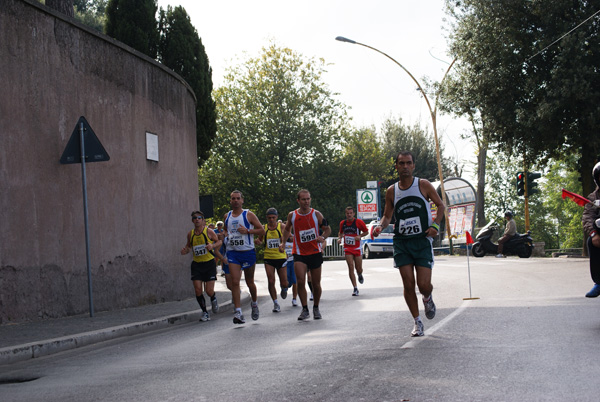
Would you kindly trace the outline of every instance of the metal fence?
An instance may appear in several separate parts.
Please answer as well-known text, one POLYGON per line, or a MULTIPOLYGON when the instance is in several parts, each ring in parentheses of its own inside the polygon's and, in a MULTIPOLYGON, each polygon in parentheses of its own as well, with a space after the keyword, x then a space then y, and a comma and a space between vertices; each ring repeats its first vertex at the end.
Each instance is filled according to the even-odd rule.
POLYGON ((323 258, 337 258, 344 259, 345 257, 344 248, 342 244, 338 244, 338 237, 329 237, 328 240, 331 239, 331 243, 326 246, 323 253, 323 258))

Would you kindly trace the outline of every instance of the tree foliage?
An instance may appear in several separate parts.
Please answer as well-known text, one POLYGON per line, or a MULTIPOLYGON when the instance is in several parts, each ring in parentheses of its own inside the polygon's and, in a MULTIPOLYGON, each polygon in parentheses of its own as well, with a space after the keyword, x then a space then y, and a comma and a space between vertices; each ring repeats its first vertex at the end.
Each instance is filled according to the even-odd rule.
POLYGON ((157 0, 109 0, 106 10, 106 23, 105 28, 106 34, 128 45, 152 58, 156 58, 157 54, 159 35, 157 24, 156 15, 158 7, 157 0))
POLYGON ((526 162, 556 160, 573 153, 580 154, 583 171, 584 192, 591 191, 591 182, 588 174, 600 150, 600 137, 596 136, 600 117, 600 82, 597 78, 600 64, 599 16, 578 25, 600 9, 600 0, 557 0, 552 2, 519 0, 504 1, 472 0, 447 0, 448 8, 454 19, 450 34, 451 52, 459 61, 454 74, 463 102, 454 106, 459 110, 475 110, 480 116, 484 133, 496 145, 506 152, 525 157, 526 162))
POLYGON ((201 40, 188 15, 184 8, 180 6, 173 8, 169 6, 166 11, 161 8, 159 22, 160 38, 158 52, 158 57, 161 62, 185 79, 193 90, 196 96, 196 124, 198 165, 200 166, 208 157, 212 142, 216 134, 216 107, 212 95, 212 72, 206 52, 201 40))
MULTIPOLYGON (((399 151, 411 151, 415 158, 415 168, 414 175, 423 178, 433 181, 439 180, 436 145, 432 134, 429 134, 417 124, 410 126, 402 125, 402 118, 395 119, 389 116, 382 125, 382 145, 385 150, 387 159, 391 159, 393 163, 399 151)), ((448 161, 442 157, 442 171, 445 178, 452 175, 448 167, 448 161)), ((393 165, 389 169, 389 174, 394 181, 398 179, 393 165)), ((440 142, 440 155, 443 155, 444 146, 440 142)))
POLYGON ((344 167, 325 167, 341 149, 339 144, 349 126, 345 106, 335 99, 322 77, 326 71, 324 61, 305 57, 287 48, 282 48, 272 43, 263 49, 260 55, 241 64, 230 68, 225 78, 226 84, 215 91, 218 132, 207 163, 200 169, 200 183, 201 193, 213 193, 217 210, 224 213, 228 208, 229 192, 239 188, 245 195, 246 205, 254 208, 260 217, 270 205, 286 212, 296 207, 295 195, 300 188, 305 187, 310 190, 317 208, 324 200, 318 188, 322 186, 323 178, 344 167))
POLYGON ((73 1, 75 17, 84 24, 100 32, 103 32, 106 19, 106 7, 108 3, 108 0, 75 0, 73 1))
POLYGON ((581 184, 578 180, 579 173, 573 168, 579 156, 575 154, 566 156, 563 160, 552 161, 547 172, 544 176, 546 179, 542 185, 542 190, 546 196, 544 197, 543 206, 550 217, 556 233, 556 240, 551 248, 580 248, 584 242, 584 238, 582 228, 582 221, 583 207, 579 206, 568 199, 562 199, 562 188, 578 194, 581 184))
POLYGON ((218 132, 209 158, 199 171, 200 194, 212 194, 218 216, 229 209, 229 194, 235 188, 245 193, 245 205, 255 211, 261 218, 268 207, 275 207, 284 214, 297 207, 296 194, 300 188, 307 188, 311 192, 314 207, 320 210, 333 225, 334 233, 337 233, 337 223, 344 218, 344 208, 349 205, 356 206, 356 190, 366 187, 366 181, 384 181, 387 185, 397 180, 393 162, 397 152, 408 148, 417 155, 424 177, 437 177, 437 164, 433 139, 417 126, 405 127, 400 120, 390 118, 379 135, 373 127, 350 129, 345 105, 341 104, 323 81, 326 65, 324 61, 305 57, 289 49, 270 43, 259 55, 229 69, 224 86, 216 90, 218 132))

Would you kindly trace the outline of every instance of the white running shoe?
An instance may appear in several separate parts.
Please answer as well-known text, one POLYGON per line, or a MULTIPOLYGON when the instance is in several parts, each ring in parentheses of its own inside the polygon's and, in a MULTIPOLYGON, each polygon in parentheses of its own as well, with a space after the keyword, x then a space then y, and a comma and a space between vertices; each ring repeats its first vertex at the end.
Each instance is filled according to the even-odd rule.
POLYGON ((356 288, 355 288, 352 294, 352 296, 359 296, 359 290, 356 288))
POLYGON ((421 320, 417 320, 419 321, 415 321, 414 327, 411 333, 412 338, 413 337, 417 337, 424 336, 424 328, 423 324, 421 320))
POLYGON ((200 318, 201 323, 202 322, 205 322, 210 320, 210 317, 208 312, 203 312, 200 318))
POLYGON ((235 324, 244 324, 245 322, 244 316, 243 316, 241 312, 237 311, 234 313, 233 322, 235 324))
POLYGON ((292 306, 294 307, 298 306, 297 300, 294 298, 292 300, 292 306))
POLYGON ((276 313, 280 312, 281 311, 281 307, 280 307, 279 303, 274 303, 273 309, 272 311, 276 313))

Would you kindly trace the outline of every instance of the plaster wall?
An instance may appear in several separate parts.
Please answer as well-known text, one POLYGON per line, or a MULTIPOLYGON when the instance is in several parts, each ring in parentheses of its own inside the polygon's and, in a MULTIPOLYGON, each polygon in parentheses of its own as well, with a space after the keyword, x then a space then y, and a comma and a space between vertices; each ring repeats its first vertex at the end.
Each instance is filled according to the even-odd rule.
POLYGON ((99 311, 179 299, 190 296, 192 289, 189 279, 189 259, 179 254, 191 225, 190 212, 198 207, 195 122, 195 95, 180 77, 153 60, 120 43, 79 24, 74 20, 31 0, 1 0, 0 13, 0 323, 48 318, 89 312, 81 164, 61 165, 59 160, 80 116, 84 116, 110 156, 109 162, 86 163, 91 264, 94 310, 99 311), (146 160, 146 132, 158 135, 159 162, 146 160))

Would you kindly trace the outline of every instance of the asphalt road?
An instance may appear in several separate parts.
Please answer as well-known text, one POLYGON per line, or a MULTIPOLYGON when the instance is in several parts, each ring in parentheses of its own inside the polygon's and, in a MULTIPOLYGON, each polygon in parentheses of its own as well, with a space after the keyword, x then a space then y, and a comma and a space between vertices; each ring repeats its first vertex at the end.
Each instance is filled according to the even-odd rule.
POLYGON ((260 298, 261 318, 257 321, 251 321, 249 306, 243 306, 247 324, 235 327, 229 310, 214 316, 211 322, 185 324, 170 329, 113 341, 3 367, 0 378, 14 379, 0 384, 0 401, 188 401, 560 401, 597 401, 600 372, 600 299, 587 299, 583 296, 591 286, 586 259, 496 259, 492 257, 470 259, 471 291, 466 257, 439 257, 434 268, 434 299, 438 307, 435 319, 425 321, 425 337, 411 339, 412 320, 402 297, 401 280, 390 259, 365 260, 365 281, 359 297, 353 297, 344 261, 326 262, 324 266, 322 320, 296 321, 301 308, 291 306, 290 298, 284 301, 281 313, 272 313, 264 273, 257 273, 260 298), (477 300, 462 300, 471 296, 477 300))

